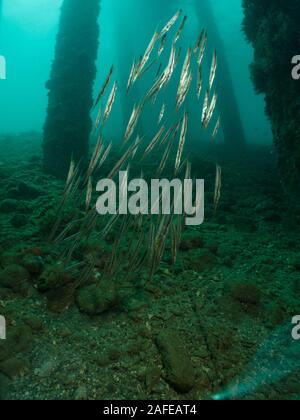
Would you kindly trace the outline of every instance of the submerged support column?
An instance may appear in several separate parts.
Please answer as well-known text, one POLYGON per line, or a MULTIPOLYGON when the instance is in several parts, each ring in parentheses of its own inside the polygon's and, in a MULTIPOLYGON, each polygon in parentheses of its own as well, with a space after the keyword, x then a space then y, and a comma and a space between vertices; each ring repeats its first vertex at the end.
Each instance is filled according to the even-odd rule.
POLYGON ((300 118, 300 81, 293 80, 292 73, 292 57, 300 53, 299 27, 300 13, 300 5, 299 0, 291 0, 284 2, 280 0, 269 1, 265 0, 243 0, 243 4, 245 17, 244 22, 244 30, 249 41, 254 46, 254 60, 251 66, 252 78, 257 92, 265 95, 266 112, 271 121, 275 144, 277 148, 279 157, 279 164, 282 174, 284 189, 288 192, 292 192, 294 197, 299 199, 300 189, 300 128, 299 124, 300 118))
POLYGON ((100 0, 64 0, 61 11, 60 24, 56 42, 55 56, 49 81, 46 86, 49 91, 47 115, 44 127, 43 151, 44 157, 44 167, 46 172, 60 178, 66 176, 72 155, 77 163, 85 164, 88 153, 89 138, 92 126, 90 112, 93 102, 93 85, 96 74, 95 62, 97 57, 99 32, 98 18, 100 10, 100 0))

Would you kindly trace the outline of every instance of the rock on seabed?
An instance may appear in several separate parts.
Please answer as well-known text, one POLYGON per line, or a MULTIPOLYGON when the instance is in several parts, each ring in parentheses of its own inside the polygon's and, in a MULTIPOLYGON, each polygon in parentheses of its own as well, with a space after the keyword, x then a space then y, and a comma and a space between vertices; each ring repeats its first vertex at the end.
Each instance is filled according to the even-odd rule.
POLYGON ((188 393, 194 387, 195 379, 194 369, 184 342, 173 332, 161 332, 156 337, 156 344, 161 356, 166 375, 167 382, 179 393, 188 393))

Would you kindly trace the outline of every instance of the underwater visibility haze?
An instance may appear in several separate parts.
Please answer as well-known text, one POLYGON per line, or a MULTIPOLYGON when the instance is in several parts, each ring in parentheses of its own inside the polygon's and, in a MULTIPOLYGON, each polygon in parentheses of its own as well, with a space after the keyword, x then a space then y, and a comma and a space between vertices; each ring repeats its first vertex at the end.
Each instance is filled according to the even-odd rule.
POLYGON ((299 200, 300 142, 298 122, 300 115, 298 66, 300 49, 297 25, 300 15, 299 0, 125 0, 0 0, 0 400, 238 400, 298 400, 300 396, 299 376, 300 314, 300 211, 299 200))

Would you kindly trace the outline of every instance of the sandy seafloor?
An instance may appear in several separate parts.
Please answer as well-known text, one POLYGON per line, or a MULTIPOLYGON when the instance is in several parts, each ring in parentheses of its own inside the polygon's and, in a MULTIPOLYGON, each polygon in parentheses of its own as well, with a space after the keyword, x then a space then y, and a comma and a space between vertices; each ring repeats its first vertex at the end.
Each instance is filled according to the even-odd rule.
MULTIPOLYGON (((212 190, 206 193, 208 212, 203 226, 187 229, 184 234, 177 263, 172 268, 168 252, 152 281, 148 282, 145 274, 140 274, 138 279, 125 282, 120 278, 110 278, 101 292, 111 294, 113 305, 100 315, 88 316, 81 311, 66 287, 44 293, 39 291, 39 279, 53 262, 52 247, 45 241, 50 228, 49 215, 57 205, 64 184, 42 173, 39 137, 31 134, 2 138, 0 142, 0 314, 7 318, 8 339, 0 342, 0 398, 5 399, 78 399, 104 400, 125 399, 206 399, 232 384, 236 385, 234 398, 257 399, 298 399, 300 395, 299 370, 299 343, 293 342, 290 335, 292 317, 300 313, 300 255, 299 251, 300 229, 300 213, 282 191, 276 166, 276 158, 271 148, 254 148, 248 151, 246 158, 235 162, 229 157, 222 159, 223 175, 222 197, 217 215, 213 218, 211 210, 212 190), (243 378, 250 375, 253 386, 245 392, 243 378), (265 342, 263 349, 259 354, 260 345, 265 342)), ((203 161, 200 154, 192 159, 194 167, 207 168, 208 186, 213 185, 215 167, 213 162, 203 161)), ((109 244, 98 243, 84 249, 82 254, 107 252, 109 244)))

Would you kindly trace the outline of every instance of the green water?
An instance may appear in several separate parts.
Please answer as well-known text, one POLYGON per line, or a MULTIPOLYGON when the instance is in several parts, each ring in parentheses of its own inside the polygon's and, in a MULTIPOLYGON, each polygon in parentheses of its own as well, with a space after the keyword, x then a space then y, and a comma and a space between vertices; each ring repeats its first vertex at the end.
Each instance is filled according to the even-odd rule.
MULTIPOLYGON (((115 81, 118 87, 116 98, 106 121, 97 127, 98 105, 88 104, 90 119, 79 112, 89 94, 81 89, 91 73, 85 69, 89 46, 73 51, 74 59, 64 58, 72 49, 73 44, 60 24, 61 0, 1 0, 0 5, 0 55, 5 57, 7 79, 0 81, 0 315, 5 317, 7 338, 0 341, 0 399, 69 400, 107 400, 300 399, 298 325, 291 320, 299 313, 299 263, 300 215, 282 184, 269 121, 265 114, 263 96, 255 94, 249 67, 254 54, 242 31, 243 11, 240 0, 207 0, 203 6, 192 0, 102 0, 98 24, 100 31, 93 95, 94 102, 112 65, 115 69, 100 102, 104 113, 115 81), (205 220, 200 226, 183 226, 181 217, 164 218, 153 215, 110 217, 97 215, 95 205, 99 196, 96 186, 99 179, 106 178, 115 168, 129 171, 129 179, 140 178, 148 182, 158 177, 183 179, 189 167, 186 160, 192 165, 188 179, 205 179, 205 220), (192 53, 190 71, 193 79, 183 106, 176 112, 178 85, 188 47, 193 49, 203 26, 208 32, 208 41, 202 65, 203 87, 199 99, 196 94, 198 50, 192 53), (143 55, 155 30, 159 33, 180 8, 182 13, 168 34, 165 50, 126 93, 130 69, 143 55), (72 163, 68 181, 55 176, 48 168, 66 157, 76 156, 76 135, 91 120, 89 155, 72 163), (189 18, 175 49, 183 49, 170 80, 154 99, 146 95, 169 62, 173 39, 185 14, 189 18), (218 91, 218 103, 206 130, 203 109, 214 48, 218 52, 218 68, 209 97, 218 91), (61 134, 61 144, 52 155, 56 161, 46 163, 44 126, 50 90, 48 140, 61 134), (146 97, 140 119, 126 143, 124 136, 134 106, 146 97), (149 143, 163 125, 175 128, 174 142, 167 137, 147 154, 149 143), (138 134, 142 144, 118 167, 117 162, 135 142, 138 134), (95 165, 89 165, 99 137, 104 143, 95 165), (61 35, 62 58, 58 72, 56 43, 61 35), (182 156, 180 146, 186 120, 187 130, 182 156), (220 115, 220 129, 212 142, 212 134, 220 115), (169 145, 170 151, 162 170, 158 171, 169 145), (70 61, 77 64, 61 78, 70 61), (110 144, 112 151, 99 163, 110 144), (52 108, 62 110, 50 115, 52 108), (165 111, 158 122, 164 104, 165 111)), ((74 45, 84 45, 78 36, 74 45)), ((156 57, 159 40, 151 56, 156 57)), ((74 19, 80 20, 74 9, 74 19)))

